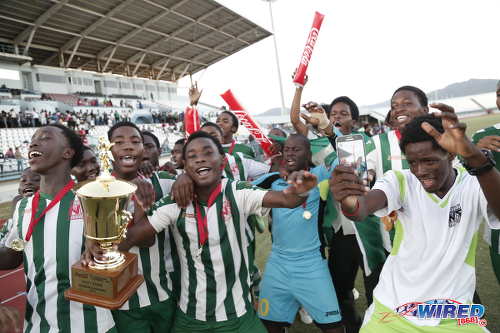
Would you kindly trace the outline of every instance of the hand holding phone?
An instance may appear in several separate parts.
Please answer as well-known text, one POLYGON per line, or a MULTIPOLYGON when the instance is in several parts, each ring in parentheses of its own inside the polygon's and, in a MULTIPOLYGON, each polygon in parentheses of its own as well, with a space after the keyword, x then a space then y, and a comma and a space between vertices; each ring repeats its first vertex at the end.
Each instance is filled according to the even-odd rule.
POLYGON ((369 184, 367 168, 366 155, 364 141, 364 137, 360 134, 353 134, 337 137, 336 142, 337 150, 337 154, 340 164, 351 166, 353 167, 357 176, 359 177, 363 184, 367 185, 369 184))

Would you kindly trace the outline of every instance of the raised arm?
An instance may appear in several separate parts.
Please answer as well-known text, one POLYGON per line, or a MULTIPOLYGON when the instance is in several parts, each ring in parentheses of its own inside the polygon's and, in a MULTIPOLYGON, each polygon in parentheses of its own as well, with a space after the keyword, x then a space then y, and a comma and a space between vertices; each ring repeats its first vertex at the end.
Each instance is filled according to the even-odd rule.
POLYGON ((466 127, 465 123, 460 123, 452 107, 441 103, 430 105, 442 112, 435 115, 442 118, 443 122, 444 134, 438 131, 428 123, 423 123, 422 128, 430 135, 434 138, 441 147, 450 153, 462 156, 464 160, 466 168, 480 169, 484 167, 484 171, 477 175, 477 178, 488 203, 489 208, 493 211, 497 218, 500 218, 500 195, 498 195, 498 189, 500 189, 500 173, 491 165, 488 171, 489 160, 482 151, 469 140, 465 133, 466 127))
POLYGON ((362 184, 361 180, 356 176, 352 167, 342 165, 338 165, 334 170, 330 179, 330 188, 336 201, 338 201, 341 205, 342 213, 351 220, 356 221, 362 221, 369 215, 383 208, 387 207, 387 198, 384 192, 380 190, 374 190, 368 191, 366 186, 362 184))
POLYGON ((267 208, 294 208, 306 201, 309 191, 317 185, 317 180, 315 175, 307 171, 301 170, 303 171, 294 172, 288 176, 288 183, 291 185, 283 191, 271 191, 267 192, 263 199, 263 206, 267 208))
MULTIPOLYGON (((295 91, 295 94, 292 103, 290 115, 290 119, 293 126, 297 133, 301 134, 307 137, 308 131, 308 129, 306 125, 301 121, 300 112, 300 107, 303 88, 304 87, 297 87, 295 91)), ((306 84, 307 82, 307 76, 305 82, 306 84)))

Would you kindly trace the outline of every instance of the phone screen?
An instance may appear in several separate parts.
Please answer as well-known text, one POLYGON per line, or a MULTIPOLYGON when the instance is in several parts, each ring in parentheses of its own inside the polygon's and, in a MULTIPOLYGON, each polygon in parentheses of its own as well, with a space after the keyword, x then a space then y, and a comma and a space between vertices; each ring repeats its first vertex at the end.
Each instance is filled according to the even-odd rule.
POLYGON ((347 135, 340 137, 336 139, 337 150, 337 154, 340 164, 349 165, 354 167, 356 173, 365 184, 368 184, 368 176, 366 158, 364 142, 363 136, 359 134, 354 134, 352 135, 347 135))

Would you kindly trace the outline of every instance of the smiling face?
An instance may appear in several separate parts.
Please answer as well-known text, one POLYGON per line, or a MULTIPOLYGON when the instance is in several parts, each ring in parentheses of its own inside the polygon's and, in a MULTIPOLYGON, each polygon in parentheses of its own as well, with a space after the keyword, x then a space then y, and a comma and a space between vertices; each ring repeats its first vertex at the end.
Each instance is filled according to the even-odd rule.
POLYGON ((216 124, 222 129, 223 133, 223 137, 227 139, 232 137, 232 135, 236 133, 237 129, 235 125, 232 118, 228 113, 224 112, 217 117, 216 124))
POLYGON ((400 90, 394 94, 391 100, 391 111, 390 109, 392 120, 391 125, 396 129, 401 130, 412 120, 417 117, 428 113, 428 108, 421 105, 419 100, 414 92, 407 90, 400 90))
POLYGON ((114 129, 110 142, 114 144, 111 149, 114 161, 113 166, 114 171, 119 176, 126 179, 132 179, 136 177, 137 171, 142 163, 144 150, 142 138, 140 132, 133 127, 125 126, 114 129))
POLYGON ((208 138, 197 138, 190 142, 189 142, 187 147, 184 161, 185 165, 185 170, 188 175, 198 187, 209 187, 220 181, 222 174, 221 166, 222 166, 224 156, 220 154, 214 142, 208 138))
POLYGON ((83 155, 82 160, 74 167, 73 167, 71 172, 74 177, 80 182, 87 180, 95 180, 98 175, 99 175, 100 169, 95 153, 90 149, 85 149, 83 155))
POLYGON ((53 126, 46 126, 37 130, 32 137, 28 153, 28 160, 32 171, 41 175, 44 175, 51 171, 61 163, 67 163, 69 169, 71 164, 71 160, 75 153, 73 149, 70 148, 69 142, 61 129, 53 126))
POLYGON ((283 156, 284 166, 287 171, 290 172, 302 170, 306 170, 310 164, 311 156, 311 152, 308 148, 304 140, 308 140, 298 136, 292 135, 285 141, 283 152, 283 156))
POLYGON ((184 163, 182 157, 182 152, 184 145, 182 144, 175 144, 173 148, 171 153, 172 161, 173 162, 176 169, 183 169, 184 167, 184 163))
POLYGON ((152 137, 148 135, 144 135, 144 149, 143 160, 147 160, 150 161, 152 165, 156 167, 159 166, 159 158, 160 152, 155 142, 152 137))
POLYGON ((18 193, 22 196, 26 198, 31 196, 38 190, 40 186, 40 182, 41 178, 39 174, 35 173, 29 168, 24 171, 21 176, 19 184, 18 193))
POLYGON ((407 143, 405 150, 405 154, 410 167, 410 171, 415 175, 427 192, 439 194, 440 193, 447 193, 453 182, 453 176, 454 172, 452 166, 452 161, 454 157, 446 152, 433 146, 431 141, 422 141, 424 142, 407 143))
POLYGON ((354 121, 352 117, 350 108, 348 104, 341 102, 337 102, 339 103, 334 104, 330 110, 330 120, 334 126, 340 130, 344 135, 351 134, 354 121))

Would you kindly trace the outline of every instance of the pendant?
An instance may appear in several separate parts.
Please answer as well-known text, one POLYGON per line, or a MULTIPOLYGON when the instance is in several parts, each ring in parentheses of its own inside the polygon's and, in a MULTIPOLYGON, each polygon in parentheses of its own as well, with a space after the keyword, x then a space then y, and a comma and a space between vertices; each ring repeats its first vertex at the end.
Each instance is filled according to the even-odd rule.
POLYGON ((312 213, 310 211, 306 210, 302 213, 304 214, 302 215, 304 219, 308 220, 312 218, 312 213))
POLYGON ((13 240, 10 245, 10 248, 15 251, 21 252, 24 250, 25 246, 25 242, 21 239, 18 238, 13 240))

